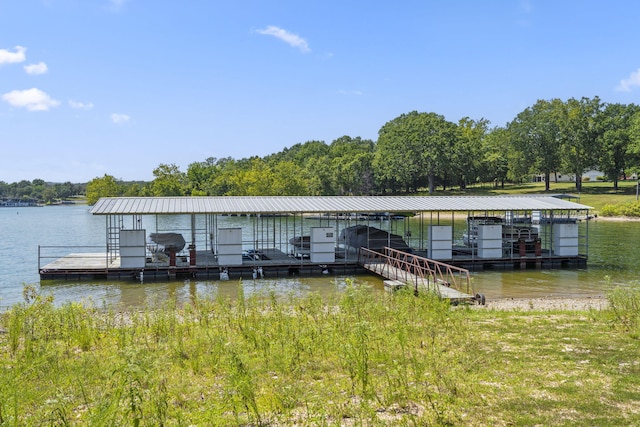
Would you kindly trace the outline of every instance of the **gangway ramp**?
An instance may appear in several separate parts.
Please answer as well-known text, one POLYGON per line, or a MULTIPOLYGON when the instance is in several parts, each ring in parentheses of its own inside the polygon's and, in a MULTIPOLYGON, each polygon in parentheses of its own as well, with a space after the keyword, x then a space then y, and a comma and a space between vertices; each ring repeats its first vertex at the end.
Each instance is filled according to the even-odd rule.
POLYGON ((394 249, 386 246, 381 253, 367 248, 360 248, 358 256, 358 262, 365 269, 385 278, 390 287, 397 288, 403 284, 412 287, 416 293, 423 291, 435 293, 441 298, 450 300, 455 303, 460 302, 475 302, 485 305, 485 295, 473 293, 470 274, 468 270, 394 249))

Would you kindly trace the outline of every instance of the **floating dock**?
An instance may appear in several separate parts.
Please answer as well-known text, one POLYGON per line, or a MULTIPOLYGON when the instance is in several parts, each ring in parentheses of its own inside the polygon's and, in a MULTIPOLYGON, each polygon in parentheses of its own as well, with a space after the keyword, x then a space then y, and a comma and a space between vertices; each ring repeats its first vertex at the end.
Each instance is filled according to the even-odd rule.
POLYGON ((113 278, 120 279, 198 277, 216 279, 222 277, 253 277, 256 272, 267 277, 302 274, 359 274, 368 270, 359 258, 359 249, 393 247, 403 243, 402 250, 415 256, 438 261, 452 266, 474 270, 493 268, 552 268, 587 264, 588 227, 577 227, 581 218, 588 218, 589 207, 552 196, 458 197, 421 196, 301 197, 266 197, 118 197, 100 199, 91 209, 91 214, 104 216, 106 220, 106 244, 100 247, 42 246, 38 247, 38 268, 41 279, 113 278), (473 229, 473 243, 464 245, 457 241, 456 217, 462 214, 472 218, 500 216, 506 222, 499 230, 495 224, 477 224, 473 229), (178 235, 188 247, 175 249, 149 244, 148 238, 159 233, 178 235), (512 227, 517 218, 525 218, 540 229, 534 236, 511 233, 505 243, 504 227, 512 227))

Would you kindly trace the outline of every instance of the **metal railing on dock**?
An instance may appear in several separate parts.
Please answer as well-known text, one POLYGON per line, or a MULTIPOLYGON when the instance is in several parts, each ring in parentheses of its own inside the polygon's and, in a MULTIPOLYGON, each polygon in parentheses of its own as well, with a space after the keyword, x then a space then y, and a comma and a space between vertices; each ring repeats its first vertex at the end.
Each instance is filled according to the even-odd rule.
POLYGON ((468 270, 387 247, 381 253, 365 248, 359 248, 358 263, 365 268, 391 280, 398 280, 408 284, 413 284, 417 292, 419 285, 425 286, 427 290, 436 292, 439 296, 443 296, 443 287, 453 289, 471 296, 472 292, 470 271, 468 270))

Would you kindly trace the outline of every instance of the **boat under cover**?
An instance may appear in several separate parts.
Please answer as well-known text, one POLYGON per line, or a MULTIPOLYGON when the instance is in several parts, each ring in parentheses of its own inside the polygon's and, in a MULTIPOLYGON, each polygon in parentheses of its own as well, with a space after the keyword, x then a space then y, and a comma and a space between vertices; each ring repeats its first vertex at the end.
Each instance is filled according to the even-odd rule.
POLYGON ((151 233, 149 236, 149 250, 153 252, 164 252, 167 254, 170 252, 178 253, 184 249, 186 242, 182 234, 176 233, 151 233))
POLYGON ((345 228, 341 231, 340 240, 342 244, 354 248, 364 247, 376 251, 381 251, 386 247, 390 247, 394 249, 410 253, 413 251, 401 236, 373 227, 360 224, 345 228))

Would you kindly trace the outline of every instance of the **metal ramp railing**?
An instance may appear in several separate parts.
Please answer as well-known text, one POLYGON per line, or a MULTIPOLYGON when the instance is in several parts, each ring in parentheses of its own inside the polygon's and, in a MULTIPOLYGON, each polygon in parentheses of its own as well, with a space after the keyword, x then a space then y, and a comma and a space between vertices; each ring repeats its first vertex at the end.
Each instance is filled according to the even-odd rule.
POLYGON ((468 270, 394 249, 386 246, 381 253, 361 247, 358 254, 358 263, 366 269, 390 280, 397 280, 409 285, 413 285, 416 293, 421 286, 441 297, 454 299, 475 298, 472 294, 471 277, 468 270))

